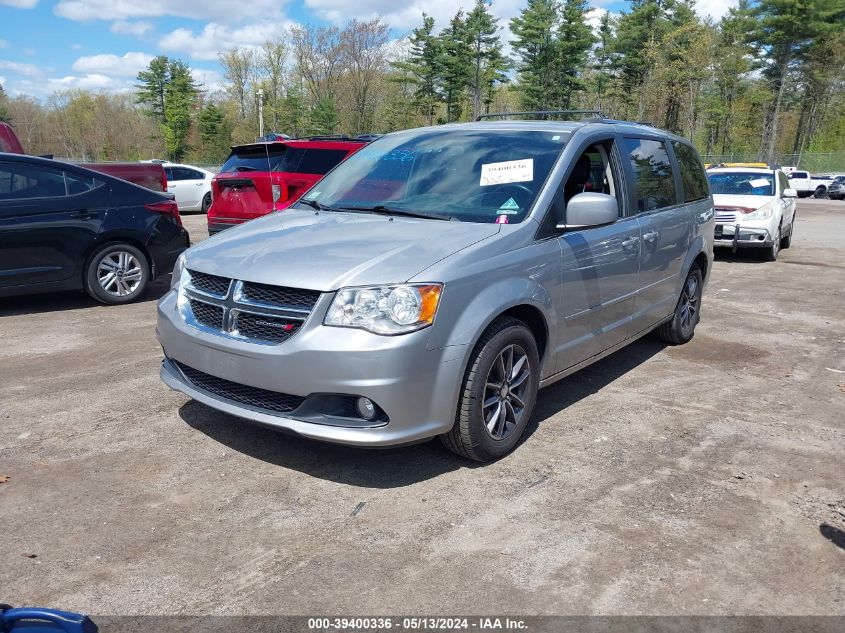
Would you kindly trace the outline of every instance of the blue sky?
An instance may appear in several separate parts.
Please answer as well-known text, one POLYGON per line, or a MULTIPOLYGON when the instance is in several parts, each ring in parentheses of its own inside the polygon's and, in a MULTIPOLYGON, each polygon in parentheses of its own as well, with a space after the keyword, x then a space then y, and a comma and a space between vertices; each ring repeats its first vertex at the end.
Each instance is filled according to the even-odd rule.
MULTIPOLYGON (((153 56, 162 53, 185 60, 195 71, 195 78, 209 90, 215 90, 221 81, 217 53, 235 46, 251 46, 280 35, 287 26, 296 23, 331 23, 342 25, 353 17, 363 19, 380 15, 392 28, 394 37, 401 37, 418 24, 423 10, 434 16, 441 27, 460 5, 471 6, 473 0, 358 0, 353 4, 344 0, 0 0, 0 82, 10 95, 27 94, 43 99, 54 91, 78 87, 106 91, 127 90, 132 86, 138 71, 146 66, 153 56)), ((503 25, 520 10, 526 0, 493 0, 492 9, 503 25)), ((592 15, 596 20, 602 11, 618 12, 628 4, 617 0, 594 0, 591 4, 595 9, 592 15)), ((717 17, 734 4, 733 0, 700 3, 700 11, 717 17)))

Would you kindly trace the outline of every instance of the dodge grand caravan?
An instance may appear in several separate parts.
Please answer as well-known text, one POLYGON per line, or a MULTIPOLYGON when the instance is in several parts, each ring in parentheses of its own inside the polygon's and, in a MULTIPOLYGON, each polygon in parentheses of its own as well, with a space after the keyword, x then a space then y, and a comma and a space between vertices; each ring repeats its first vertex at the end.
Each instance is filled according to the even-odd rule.
POLYGON ((478 462, 496 459, 514 448, 523 434, 541 389, 652 331, 669 344, 689 342, 699 320, 704 286, 713 260, 714 211, 703 166, 690 143, 652 127, 596 118, 578 122, 486 121, 410 130, 386 135, 349 157, 283 214, 272 214, 209 239, 185 252, 158 307, 158 335, 165 354, 160 374, 166 384, 217 410, 311 438, 360 446, 394 445, 439 436, 450 450, 478 462))

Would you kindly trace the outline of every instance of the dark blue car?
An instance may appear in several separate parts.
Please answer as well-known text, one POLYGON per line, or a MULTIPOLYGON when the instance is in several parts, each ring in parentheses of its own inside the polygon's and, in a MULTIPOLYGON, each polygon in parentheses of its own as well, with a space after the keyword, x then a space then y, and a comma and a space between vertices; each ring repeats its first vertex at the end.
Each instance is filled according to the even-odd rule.
POLYGON ((171 272, 177 256, 189 246, 188 234, 182 225, 176 202, 166 195, 98 172, 56 161, 24 155, 0 153, 0 297, 63 290, 84 289, 92 298, 107 304, 124 304, 139 298, 151 280, 171 272))

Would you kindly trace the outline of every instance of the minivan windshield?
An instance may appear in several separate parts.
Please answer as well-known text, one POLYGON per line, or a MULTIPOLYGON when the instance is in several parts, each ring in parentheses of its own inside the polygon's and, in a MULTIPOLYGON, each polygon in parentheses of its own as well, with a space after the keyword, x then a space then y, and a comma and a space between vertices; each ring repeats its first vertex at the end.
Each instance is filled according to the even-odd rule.
POLYGON ((437 217, 477 223, 519 223, 525 218, 568 138, 567 132, 466 129, 429 129, 393 134, 377 140, 354 154, 318 183, 300 202, 325 209, 437 217))
POLYGON ((764 196, 774 196, 774 176, 770 173, 748 172, 724 172, 722 173, 711 173, 707 175, 712 194, 749 195, 764 196))

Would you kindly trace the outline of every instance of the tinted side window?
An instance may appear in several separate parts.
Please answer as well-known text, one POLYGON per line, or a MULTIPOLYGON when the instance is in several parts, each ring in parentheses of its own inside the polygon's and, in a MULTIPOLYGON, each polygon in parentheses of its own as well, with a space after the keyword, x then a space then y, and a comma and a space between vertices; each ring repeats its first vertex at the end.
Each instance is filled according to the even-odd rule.
POLYGON ((342 161, 347 154, 347 150, 308 149, 304 150, 302 158, 295 171, 299 173, 315 174, 324 175, 342 161))
POLYGON ((6 163, 0 165, 0 200, 10 200, 43 197, 61 197, 66 195, 65 179, 63 171, 42 166, 23 163, 6 163))
POLYGON ((673 146, 679 165, 682 184, 684 192, 684 202, 690 202, 707 198, 709 194, 708 182, 702 166, 694 150, 689 146, 685 144, 677 142, 673 142, 673 146))
POLYGON ((92 177, 84 176, 71 173, 65 171, 65 177, 68 195, 76 195, 90 191, 103 184, 102 181, 99 181, 92 177))
POLYGON ((673 173, 666 148, 664 142, 646 139, 626 138, 622 140, 624 151, 629 157, 634 176, 636 206, 637 212, 644 212, 671 206, 677 203, 673 173))
POLYGON ((197 179, 202 180, 203 176, 201 173, 194 170, 182 167, 172 167, 173 179, 178 181, 185 180, 195 180, 197 179))

